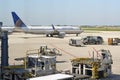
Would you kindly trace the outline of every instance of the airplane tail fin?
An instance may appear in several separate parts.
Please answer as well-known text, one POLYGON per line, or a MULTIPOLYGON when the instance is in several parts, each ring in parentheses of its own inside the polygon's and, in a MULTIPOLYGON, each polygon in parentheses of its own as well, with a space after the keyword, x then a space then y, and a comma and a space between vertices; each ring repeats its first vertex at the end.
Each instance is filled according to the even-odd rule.
POLYGON ((26 27, 25 23, 21 20, 15 12, 12 12, 13 22, 14 20, 14 25, 17 27, 26 27))
POLYGON ((56 30, 53 24, 52 25, 53 30, 56 30))

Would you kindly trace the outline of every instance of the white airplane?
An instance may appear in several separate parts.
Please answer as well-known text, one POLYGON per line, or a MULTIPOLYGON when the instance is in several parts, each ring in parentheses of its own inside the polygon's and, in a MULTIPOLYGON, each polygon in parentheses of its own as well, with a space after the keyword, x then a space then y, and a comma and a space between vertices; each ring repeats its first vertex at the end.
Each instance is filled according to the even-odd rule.
POLYGON ((29 26, 28 26, 19 18, 15 12, 12 12, 12 15, 15 27, 16 27, 22 30, 26 33, 39 34, 46 34, 47 37, 53 37, 53 35, 56 35, 60 38, 64 38, 65 34, 76 34, 78 37, 78 34, 82 33, 84 31, 79 28, 80 27, 66 26, 59 26, 55 27, 53 24, 51 28, 51 26, 43 26, 37 27, 33 26, 35 27, 29 26))

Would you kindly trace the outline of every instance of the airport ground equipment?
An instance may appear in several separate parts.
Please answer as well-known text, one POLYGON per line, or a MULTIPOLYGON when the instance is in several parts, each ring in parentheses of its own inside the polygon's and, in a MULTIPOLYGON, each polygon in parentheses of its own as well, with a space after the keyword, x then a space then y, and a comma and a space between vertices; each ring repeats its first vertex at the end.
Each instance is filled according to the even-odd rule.
POLYGON ((57 35, 59 39, 60 38, 64 38, 66 33, 62 31, 58 31, 52 23, 53 32, 49 33, 46 34, 46 37, 50 37, 48 36, 53 37, 53 35, 57 35))
POLYGON ((87 36, 83 38, 82 39, 82 40, 85 45, 90 44, 102 44, 103 42, 103 38, 100 36, 87 36))
POLYGON ((118 38, 108 38, 108 45, 118 45, 120 43, 120 39, 118 38))
POLYGON ((79 46, 84 46, 84 45, 81 39, 70 39, 69 41, 69 45, 78 47, 79 46))
POLYGON ((84 75, 83 79, 84 78, 86 77, 84 76, 88 77, 89 75, 89 77, 94 79, 107 77, 108 76, 112 73, 111 66, 112 62, 113 63, 111 54, 109 50, 102 50, 104 49, 98 51, 99 57, 95 58, 94 57, 90 58, 76 58, 71 60, 72 64, 72 74, 82 76, 80 75, 84 75))
POLYGON ((45 45, 41 45, 39 49, 29 50, 26 51, 26 55, 25 57, 17 58, 14 60, 21 62, 23 62, 19 65, 11 65, 4 67, 4 73, 2 74, 3 78, 3 79, 8 80, 25 80, 32 77, 35 77, 47 75, 54 74, 58 72, 56 69, 56 57, 59 55, 61 55, 59 51, 57 49, 53 48, 49 48, 45 45))
POLYGON ((54 31, 50 33, 46 33, 46 37, 53 37, 55 35, 59 37, 57 38, 64 38, 66 34, 65 32, 60 32, 56 30, 54 30, 54 31))
POLYGON ((61 56, 62 55, 59 50, 58 50, 55 48, 49 48, 45 45, 41 45, 39 50, 40 54, 44 55, 57 56, 61 56))

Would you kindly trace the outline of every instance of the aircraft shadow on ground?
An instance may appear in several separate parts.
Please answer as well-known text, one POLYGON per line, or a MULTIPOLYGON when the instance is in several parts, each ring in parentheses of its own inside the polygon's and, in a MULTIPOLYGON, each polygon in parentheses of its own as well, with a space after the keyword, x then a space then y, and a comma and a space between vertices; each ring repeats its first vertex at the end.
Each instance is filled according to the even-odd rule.
POLYGON ((67 61, 56 61, 56 63, 65 63, 67 61))
POLYGON ((55 37, 51 37, 41 36, 36 36, 34 37, 18 37, 21 38, 27 39, 34 38, 56 38, 63 39, 65 38, 61 38, 54 36, 55 37))
POLYGON ((21 38, 27 39, 34 38, 44 38, 44 36, 35 36, 33 37, 18 37, 21 38))

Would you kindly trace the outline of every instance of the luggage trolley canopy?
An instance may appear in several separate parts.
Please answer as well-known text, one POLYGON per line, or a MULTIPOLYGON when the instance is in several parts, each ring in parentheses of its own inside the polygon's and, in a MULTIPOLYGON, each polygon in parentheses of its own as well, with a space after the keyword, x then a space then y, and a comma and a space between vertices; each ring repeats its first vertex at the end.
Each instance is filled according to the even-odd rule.
POLYGON ((58 73, 60 74, 54 74, 40 77, 30 78, 26 80, 72 80, 73 76, 71 75, 66 74, 62 74, 58 73))

